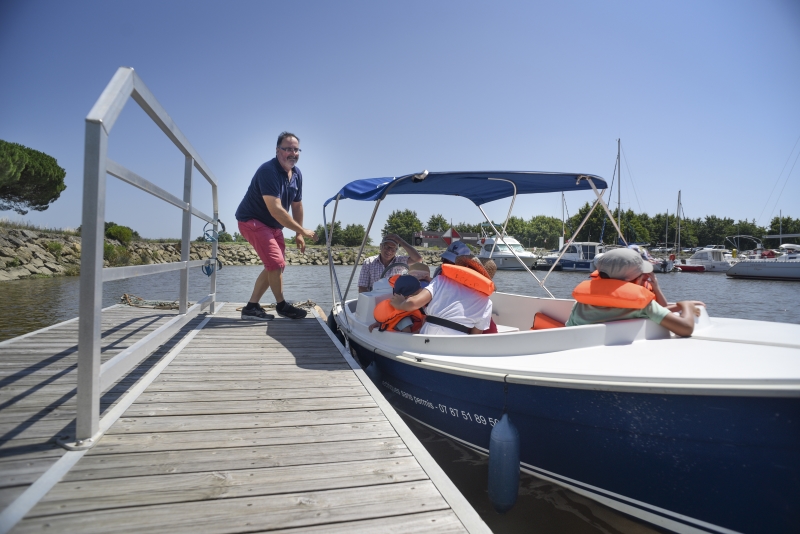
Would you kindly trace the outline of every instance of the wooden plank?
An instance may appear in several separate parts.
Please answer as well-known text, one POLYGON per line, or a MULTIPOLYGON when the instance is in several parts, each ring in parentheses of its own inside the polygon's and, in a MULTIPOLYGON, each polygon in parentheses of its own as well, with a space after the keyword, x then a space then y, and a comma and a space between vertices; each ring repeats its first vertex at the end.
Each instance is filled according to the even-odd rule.
POLYGON ((139 506, 198 501, 317 491, 425 480, 427 476, 412 457, 395 458, 281 467, 229 470, 224 463, 212 471, 192 473, 96 480, 89 484, 84 481, 60 484, 50 492, 27 517, 34 517, 118 508, 122 502, 126 506, 139 506))
MULTIPOLYGON (((310 426, 282 427, 255 430, 247 429, 229 430, 223 433, 215 431, 199 431, 133 434, 106 435, 95 448, 96 454, 178 450, 222 448, 311 443, 327 443, 373 439, 386 439, 396 437, 396 433, 391 425, 385 421, 380 422, 350 423, 310 426)), ((89 461, 84 457, 83 462, 89 461)))
POLYGON ((380 438, 372 432, 364 434, 365 439, 358 440, 348 439, 336 442, 345 435, 329 436, 332 441, 314 442, 287 442, 283 444, 256 445, 240 442, 231 442, 229 449, 220 444, 210 448, 181 450, 177 448, 151 452, 132 452, 122 453, 109 447, 88 454, 64 477, 64 481, 78 481, 212 471, 223 468, 229 470, 333 463, 359 460, 396 458, 410 455, 406 445, 395 435, 380 438))
POLYGON ((209 534, 271 528, 285 528, 318 525, 334 522, 360 520, 448 509, 447 505, 429 480, 369 487, 369 491, 358 488, 252 497, 137 507, 38 517, 23 520, 15 529, 15 533, 39 532, 45 528, 63 532, 79 532, 83 534, 127 532, 134 523, 138 531, 156 529, 173 533, 196 533, 201 523, 203 532, 209 534))
POLYGON ((383 518, 356 521, 352 521, 287 529, 269 530, 273 534, 373 534, 377 532, 384 534, 414 534, 435 532, 437 534, 457 534, 467 532, 463 525, 452 511, 437 511, 396 516, 389 519, 383 518))
POLYGON ((127 433, 147 433, 154 432, 204 430, 219 430, 253 428, 251 429, 313 425, 324 425, 340 423, 375 422, 382 420, 382 412, 377 408, 360 408, 358 409, 341 409, 255 414, 209 415, 200 417, 194 416, 170 416, 131 418, 123 417, 109 430, 108 435, 127 433))

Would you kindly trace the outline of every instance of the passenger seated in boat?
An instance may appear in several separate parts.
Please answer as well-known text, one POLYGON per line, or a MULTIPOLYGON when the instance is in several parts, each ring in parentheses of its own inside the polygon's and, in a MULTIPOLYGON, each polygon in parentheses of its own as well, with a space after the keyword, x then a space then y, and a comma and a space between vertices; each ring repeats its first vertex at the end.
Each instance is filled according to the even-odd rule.
POLYGON ((460 255, 455 258, 454 264, 442 264, 442 275, 437 277, 425 288, 417 294, 407 298, 395 294, 390 301, 391 305, 401 311, 419 310, 427 305, 426 319, 419 334, 438 335, 453 335, 480 334, 490 326, 492 305, 489 295, 494 292, 495 287, 487 271, 478 259, 471 255, 460 255))
POLYGON ((426 287, 430 283, 432 279, 430 272, 430 267, 422 262, 420 262, 409 265, 407 274, 415 277, 419 281, 422 288, 426 287))
MULTIPOLYGON (((400 311, 391 305, 390 300, 384 300, 375 307, 374 316, 376 321, 368 327, 371 333, 377 326, 381 332, 388 330, 391 331, 412 333, 419 331, 423 324, 425 317, 421 310, 400 311)), ((417 295, 422 289, 419 281, 415 276, 403 275, 389 279, 393 286, 393 294, 404 299, 417 295)))
MULTIPOLYGON (((479 259, 483 265, 488 274, 490 279, 494 280, 493 279, 497 271, 497 266, 493 259, 480 257, 479 259)), ((492 317, 490 320, 490 327, 483 331, 483 334, 491 334, 498 333, 497 326, 492 317)))
POLYGON ((595 262, 599 275, 579 284, 572 294, 577 301, 565 326, 577 326, 629 319, 648 318, 680 336, 690 336, 694 328, 694 317, 700 313, 697 307, 704 305, 697 301, 682 301, 670 306, 662 305, 657 301, 663 299, 663 292, 659 300, 654 292, 645 288, 644 284, 650 280, 653 267, 651 263, 644 261, 636 251, 627 248, 612 250, 596 257, 595 262))
MULTIPOLYGON (((448 264, 451 265, 455 264, 457 257, 463 255, 471 257, 472 253, 468 246, 461 241, 453 241, 440 256, 442 261, 442 265, 448 264)), ((435 271, 432 278, 434 279, 440 275, 442 271, 442 267, 440 265, 435 271)))

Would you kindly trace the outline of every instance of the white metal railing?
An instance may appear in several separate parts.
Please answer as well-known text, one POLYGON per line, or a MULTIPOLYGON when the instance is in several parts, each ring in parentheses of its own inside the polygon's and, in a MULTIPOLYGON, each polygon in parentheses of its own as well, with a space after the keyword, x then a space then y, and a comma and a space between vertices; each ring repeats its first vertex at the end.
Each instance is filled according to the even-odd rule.
POLYGON ((100 398, 103 392, 144 359, 190 320, 207 307, 215 312, 216 268, 210 275, 210 294, 189 308, 188 303, 188 268, 210 264, 216 265, 218 246, 216 240, 212 244, 212 259, 190 261, 191 219, 193 215, 212 224, 215 234, 218 228, 218 207, 217 180, 179 129, 132 68, 120 67, 86 117, 80 287, 78 376, 76 436, 69 448, 89 448, 95 444, 100 433, 100 398), (103 251, 107 173, 183 210, 182 226, 181 261, 169 263, 103 269, 103 251), (138 342, 101 365, 101 327, 102 283, 107 281, 165 272, 180 269, 179 314, 138 342), (183 199, 178 198, 107 157, 108 140, 111 129, 129 98, 133 98, 185 156, 183 199), (212 217, 198 210, 192 204, 192 169, 197 169, 211 185, 213 208, 212 217))

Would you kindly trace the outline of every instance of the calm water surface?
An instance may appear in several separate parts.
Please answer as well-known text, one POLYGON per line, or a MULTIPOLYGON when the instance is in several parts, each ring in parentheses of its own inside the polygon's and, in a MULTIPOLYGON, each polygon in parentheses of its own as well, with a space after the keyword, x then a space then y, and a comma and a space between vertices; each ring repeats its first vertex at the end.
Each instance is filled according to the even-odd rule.
MULTIPOLYGON (((487 497, 488 460, 408 419, 410 427, 494 532, 581 533, 651 533, 660 531, 560 487, 527 475, 521 477, 520 496, 515 508, 503 516, 494 512, 487 497)), ((694 299, 706 302, 711 316, 742 318, 800 324, 800 308, 797 304, 800 287, 798 282, 735 280, 718 273, 670 273, 657 276, 668 301, 694 299)), ((0 341, 78 316, 79 277, 62 277, 25 280, 0 283, 0 341)), ((330 275, 327 266, 294 267, 288 265, 284 274, 285 296, 290 301, 313 300, 327 312, 331 307, 330 275)), ((104 283, 104 307, 118 303, 122 294, 127 293, 154 300, 177 300, 179 272, 104 283)), ((218 275, 217 301, 242 303, 247 301, 260 268, 256 266, 226 266, 218 275)), ((536 296, 547 296, 526 272, 499 271, 494 279, 499 291, 536 296)), ((573 288, 587 276, 583 273, 553 272, 547 280, 547 286, 557 298, 568 298, 573 288)), ((190 300, 195 301, 208 294, 208 279, 196 268, 190 276, 190 300)), ((352 267, 338 266, 339 280, 343 286, 347 283, 352 267)), ((272 303, 272 294, 268 291, 261 303, 272 303)))

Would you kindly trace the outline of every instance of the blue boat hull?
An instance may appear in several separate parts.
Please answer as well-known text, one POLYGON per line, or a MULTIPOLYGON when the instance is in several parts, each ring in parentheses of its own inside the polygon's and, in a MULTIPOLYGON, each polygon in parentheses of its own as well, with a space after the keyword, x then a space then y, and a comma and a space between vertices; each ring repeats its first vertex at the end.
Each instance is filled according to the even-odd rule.
MULTIPOLYGON (((567 260, 563 259, 558 262, 561 266, 563 271, 567 271, 590 272, 593 270, 592 263, 590 260, 583 261, 567 260)), ((552 265, 553 260, 546 260, 548 265, 552 265)))
POLYGON ((374 354, 350 339, 363 366, 376 361, 378 386, 396 409, 480 451, 487 452, 492 425, 502 416, 504 405, 520 435, 522 469, 574 489, 622 511, 677 531, 740 532, 797 532, 800 527, 800 399, 631 393, 512 384, 450 374, 413 366, 374 354))

